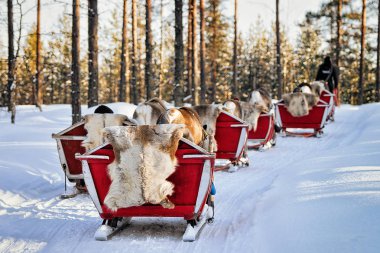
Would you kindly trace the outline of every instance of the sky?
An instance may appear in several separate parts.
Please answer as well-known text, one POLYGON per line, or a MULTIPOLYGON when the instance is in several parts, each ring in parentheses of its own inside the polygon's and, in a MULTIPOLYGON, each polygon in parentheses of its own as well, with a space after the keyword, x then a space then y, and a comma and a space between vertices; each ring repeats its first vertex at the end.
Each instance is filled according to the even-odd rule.
MULTIPOLYGON (((256 23, 259 17, 261 17, 262 23, 268 29, 275 20, 275 0, 238 0, 238 29, 243 35, 248 33, 250 26, 256 23)), ((324 0, 280 0, 280 21, 287 31, 287 35, 291 42, 295 42, 299 29, 297 24, 302 21, 307 11, 316 11, 324 0)), ((41 28, 43 34, 48 34, 57 30, 59 26, 58 18, 64 13, 71 14, 71 0, 41 0, 43 6, 41 16, 41 28)), ((7 50, 7 45, 6 0, 0 0, 0 56, 5 57, 7 50)), ((24 28, 23 38, 30 29, 35 20, 36 10, 36 0, 24 0, 23 12, 26 12, 24 20, 24 28)), ((112 9, 122 7, 122 0, 99 0, 99 23, 101 24, 102 20, 109 19, 112 9)), ((232 18, 233 16, 234 0, 224 0, 224 14, 232 18)), ((85 40, 86 33, 85 29, 87 24, 86 15, 87 10, 84 5, 81 11, 82 18, 81 22, 82 32, 82 39, 85 40)), ((172 15, 172 4, 165 7, 165 15, 172 15)), ((158 6, 159 0, 153 0, 153 5, 158 6)), ((19 12, 17 6, 14 6, 15 12, 19 12)), ((88 1, 82 0, 82 4, 88 1)))

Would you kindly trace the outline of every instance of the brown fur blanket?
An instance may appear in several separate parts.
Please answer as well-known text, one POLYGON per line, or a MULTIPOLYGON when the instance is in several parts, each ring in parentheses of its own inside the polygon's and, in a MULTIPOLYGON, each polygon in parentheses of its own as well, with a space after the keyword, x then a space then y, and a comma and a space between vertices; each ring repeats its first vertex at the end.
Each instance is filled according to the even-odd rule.
POLYGON ((175 155, 180 138, 183 137, 184 125, 166 124, 164 125, 148 126, 108 127, 104 129, 104 137, 112 144, 115 155, 115 159, 108 167, 108 172, 112 182, 108 193, 104 202, 107 207, 114 211, 119 208, 123 208, 142 205, 146 203, 159 204, 166 208, 174 208, 174 204, 169 201, 167 197, 173 194, 174 185, 170 182, 166 180, 175 170, 177 163, 175 155))

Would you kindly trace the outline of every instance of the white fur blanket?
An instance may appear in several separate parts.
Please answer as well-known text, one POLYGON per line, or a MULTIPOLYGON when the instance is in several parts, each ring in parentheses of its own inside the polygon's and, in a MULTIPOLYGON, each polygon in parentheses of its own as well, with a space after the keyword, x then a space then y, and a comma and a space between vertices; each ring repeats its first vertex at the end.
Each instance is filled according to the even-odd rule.
POLYGON ((127 116, 118 114, 92 114, 84 116, 85 123, 84 127, 87 131, 87 138, 82 142, 82 146, 85 147, 86 151, 90 150, 100 145, 104 142, 102 131, 104 127, 113 126, 122 126, 124 122, 128 119, 127 116))
POLYGON ((173 194, 174 185, 170 182, 166 180, 175 170, 177 163, 175 155, 180 138, 183 136, 184 126, 173 124, 151 126, 145 125, 140 126, 108 127, 104 129, 104 137, 112 144, 115 155, 115 160, 108 167, 108 171, 111 181, 110 188, 104 202, 107 207, 114 211, 119 208, 123 208, 142 205, 146 203, 159 204, 166 208, 174 208, 174 204, 169 201, 167 197, 173 194))

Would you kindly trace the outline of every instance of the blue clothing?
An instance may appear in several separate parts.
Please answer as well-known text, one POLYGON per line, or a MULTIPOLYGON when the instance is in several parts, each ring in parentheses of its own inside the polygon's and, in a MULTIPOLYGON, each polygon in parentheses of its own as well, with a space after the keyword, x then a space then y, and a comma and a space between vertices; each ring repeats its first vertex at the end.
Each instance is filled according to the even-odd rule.
POLYGON ((213 182, 212 183, 211 190, 210 194, 213 195, 217 194, 216 193, 216 189, 213 182))

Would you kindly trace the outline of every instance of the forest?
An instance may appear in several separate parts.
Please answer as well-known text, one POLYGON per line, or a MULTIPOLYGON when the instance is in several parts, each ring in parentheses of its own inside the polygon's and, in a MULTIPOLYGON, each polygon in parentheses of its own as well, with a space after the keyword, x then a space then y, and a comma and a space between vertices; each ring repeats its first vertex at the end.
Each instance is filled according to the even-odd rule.
POLYGON ((295 43, 291 42, 279 16, 281 0, 275 0, 276 8, 273 14, 271 28, 266 28, 262 25, 263 17, 257 17, 248 34, 243 34, 239 29, 239 0, 234 0, 233 16, 226 14, 225 3, 232 0, 169 0, 143 1, 111 0, 113 9, 109 19, 100 24, 99 17, 102 13, 97 0, 55 0, 47 1, 35 0, 31 8, 26 8, 28 0, 7 0, 2 2, 0 8, 0 18, 3 40, 0 45, 0 107, 11 112, 11 122, 16 121, 16 105, 35 105, 41 110, 45 104, 71 104, 73 123, 81 118, 81 105, 93 106, 104 103, 125 102, 137 104, 157 96, 180 107, 183 103, 196 104, 222 102, 231 98, 246 100, 252 90, 262 87, 270 91, 273 99, 280 99, 282 94, 291 92, 298 83, 314 81, 318 67, 324 56, 329 55, 340 69, 339 88, 341 102, 355 105, 380 101, 379 86, 380 1, 368 0, 341 0, 321 1, 319 9, 306 14, 298 25, 299 31, 295 43), (59 19, 59 25, 54 32, 47 34, 41 33, 40 13, 48 12, 52 5, 64 5, 64 12, 55 14, 59 19), (35 20, 31 28, 24 28, 24 20, 26 13, 33 13, 35 20), (85 34, 80 31, 83 24, 87 25, 85 34))

